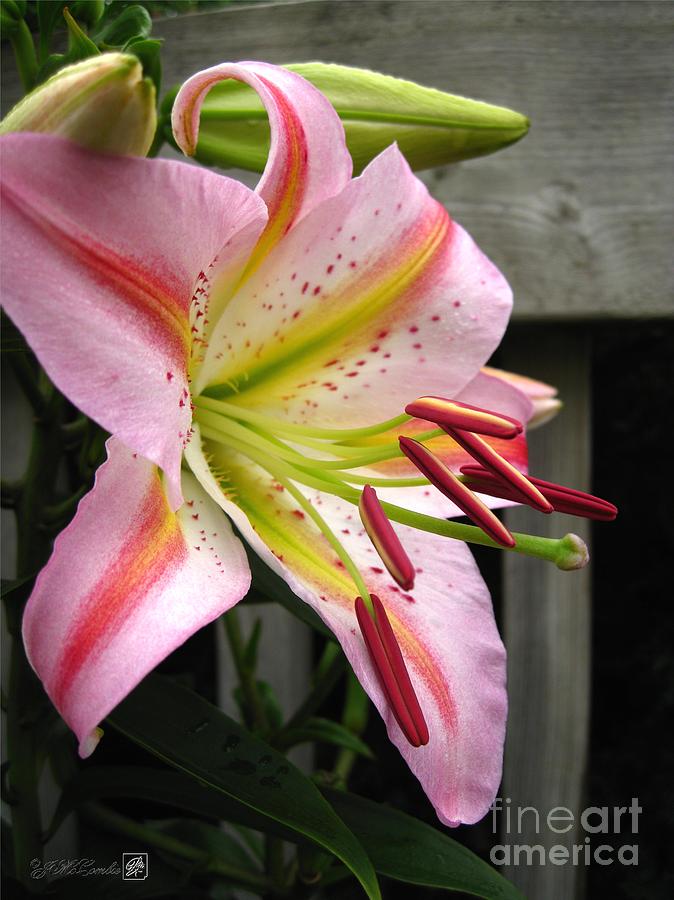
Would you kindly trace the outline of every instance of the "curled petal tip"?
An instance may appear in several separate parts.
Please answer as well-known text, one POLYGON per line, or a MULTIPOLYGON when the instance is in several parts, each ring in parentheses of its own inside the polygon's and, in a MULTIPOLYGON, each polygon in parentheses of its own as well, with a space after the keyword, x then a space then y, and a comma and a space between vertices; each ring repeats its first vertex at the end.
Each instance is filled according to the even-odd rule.
POLYGON ((103 728, 96 727, 80 741, 79 750, 78 750, 80 758, 84 759, 88 757, 93 753, 104 734, 103 728))

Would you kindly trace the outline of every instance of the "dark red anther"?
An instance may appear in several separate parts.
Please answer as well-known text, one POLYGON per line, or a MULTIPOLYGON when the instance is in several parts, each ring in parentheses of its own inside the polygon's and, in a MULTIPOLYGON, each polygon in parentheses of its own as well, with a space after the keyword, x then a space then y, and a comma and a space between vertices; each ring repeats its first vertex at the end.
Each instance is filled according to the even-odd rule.
POLYGON ((425 396, 407 405, 404 411, 409 415, 444 426, 461 429, 490 436, 508 439, 515 437, 523 431, 523 424, 515 419, 505 415, 456 401, 433 396, 425 396))
POLYGON ((505 526, 487 506, 465 485, 429 450, 421 443, 406 437, 399 437, 399 443, 402 451, 438 490, 450 499, 477 525, 498 544, 510 548, 515 547, 515 540, 505 526))
POLYGON ((523 502, 544 513, 550 513, 554 510, 551 504, 531 481, 521 473, 478 435, 473 433, 441 426, 450 437, 454 440, 482 466, 510 484, 512 489, 516 491, 523 502))
MULTIPOLYGON (((555 511, 601 521, 611 521, 615 519, 618 511, 616 506, 610 502, 578 490, 529 476, 531 483, 535 485, 552 505, 555 511)), ((461 473, 465 475, 472 490, 521 503, 521 496, 497 476, 478 466, 467 465, 461 468, 461 473)))
POLYGON ((429 740, 428 728, 409 676, 401 651, 383 605, 376 595, 371 595, 375 618, 374 622, 361 596, 356 598, 355 609, 359 625, 372 662, 389 705, 405 737, 412 746, 417 747, 427 744, 429 740))
POLYGON ((413 589, 415 573, 414 568, 397 535, 386 515, 378 499, 375 490, 369 485, 365 485, 360 498, 359 507, 360 516, 367 533, 379 555, 392 577, 406 591, 413 589))

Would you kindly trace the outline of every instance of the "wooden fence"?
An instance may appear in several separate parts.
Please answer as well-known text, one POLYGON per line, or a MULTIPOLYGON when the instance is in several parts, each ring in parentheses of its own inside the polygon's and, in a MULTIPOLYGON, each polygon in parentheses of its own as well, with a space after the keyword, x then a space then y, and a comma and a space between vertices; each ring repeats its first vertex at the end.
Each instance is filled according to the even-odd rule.
MULTIPOLYGON (((180 81, 198 69, 226 60, 261 59, 278 63, 318 60, 373 68, 446 90, 517 108, 532 117, 532 132, 522 143, 494 156, 424 174, 426 182, 507 276, 516 294, 515 317, 503 349, 507 367, 557 384, 566 407, 556 421, 531 437, 532 468, 544 477, 585 488, 591 487, 592 415, 589 390, 591 341, 601 339, 601 328, 587 328, 591 321, 671 316, 673 310, 669 278, 671 220, 671 79, 668 52, 671 48, 674 6, 657 2, 501 2, 497 0, 310 0, 304 2, 238 7, 156 22, 154 34, 164 38, 165 85, 180 81)), ((534 806, 543 813, 555 806, 583 808, 588 742, 590 672, 591 584, 588 572, 566 573, 506 554, 503 572, 504 636, 509 651, 510 715, 503 793, 516 806, 534 806)), ((569 900, 583 896, 582 866, 515 866, 506 873, 531 900, 569 900)), ((507 514, 511 527, 559 535, 568 530, 568 520, 517 510, 507 514)), ((533 833, 530 819, 514 844, 582 844, 583 834, 533 833)), ((573 525, 586 538, 588 529, 573 525)))

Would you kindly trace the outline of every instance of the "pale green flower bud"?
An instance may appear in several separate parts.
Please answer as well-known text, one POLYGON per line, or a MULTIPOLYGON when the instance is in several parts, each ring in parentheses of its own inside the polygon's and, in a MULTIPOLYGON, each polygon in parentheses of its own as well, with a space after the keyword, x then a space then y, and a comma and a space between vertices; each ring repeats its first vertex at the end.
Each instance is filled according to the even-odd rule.
POLYGON ((143 77, 142 66, 138 58, 129 54, 109 53, 95 56, 64 68, 26 96, 11 110, 0 124, 0 133, 23 131, 57 134, 70 139, 90 149, 120 155, 145 155, 151 146, 156 128, 155 88, 150 79, 143 77))
MULTIPOLYGON (((380 73, 333 64, 302 63, 285 66, 311 82, 328 98, 341 118, 356 173, 360 172, 369 161, 395 141, 414 170, 447 164, 494 152, 518 140, 528 132, 529 120, 513 110, 450 94, 380 73)), ((266 162, 269 145, 269 128, 264 108, 253 90, 238 81, 228 80, 217 84, 207 95, 202 106, 197 159, 223 167, 234 166, 260 171, 266 162)))

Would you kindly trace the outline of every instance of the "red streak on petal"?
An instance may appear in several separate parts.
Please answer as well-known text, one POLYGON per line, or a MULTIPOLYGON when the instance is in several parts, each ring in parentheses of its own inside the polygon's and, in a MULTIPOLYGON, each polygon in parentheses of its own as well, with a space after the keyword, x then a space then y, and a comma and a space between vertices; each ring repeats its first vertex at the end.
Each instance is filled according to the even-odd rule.
POLYGON ((553 507, 533 483, 524 476, 485 441, 476 434, 466 431, 455 429, 442 425, 443 430, 451 437, 482 466, 508 482, 521 497, 523 502, 542 512, 549 513, 553 511, 553 507))
POLYGON ((408 591, 412 589, 414 585, 415 573, 414 568, 397 535, 392 525, 386 516, 374 490, 371 486, 366 485, 361 494, 359 505, 360 516, 366 531, 379 555, 392 577, 404 590, 408 591))
POLYGON ((420 442, 404 437, 399 437, 399 443, 402 451, 407 457, 428 479, 438 490, 454 502, 461 510, 493 540, 505 547, 514 547, 516 542, 508 530, 488 507, 468 488, 429 450, 420 442))
POLYGON ((159 477, 154 477, 146 495, 139 518, 129 532, 126 543, 122 546, 116 559, 99 578, 82 602, 78 618, 73 624, 62 650, 53 689, 53 700, 59 708, 63 707, 70 687, 85 666, 89 658, 112 639, 150 591, 157 591, 186 557, 187 550, 182 532, 175 517, 170 513, 159 477))
POLYGON ((477 433, 507 439, 516 437, 523 429, 522 423, 508 416, 459 402, 432 396, 420 398, 406 406, 405 410, 408 415, 433 422, 438 425, 467 430, 477 433))

